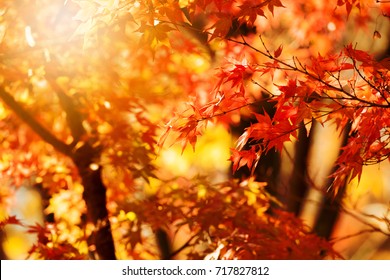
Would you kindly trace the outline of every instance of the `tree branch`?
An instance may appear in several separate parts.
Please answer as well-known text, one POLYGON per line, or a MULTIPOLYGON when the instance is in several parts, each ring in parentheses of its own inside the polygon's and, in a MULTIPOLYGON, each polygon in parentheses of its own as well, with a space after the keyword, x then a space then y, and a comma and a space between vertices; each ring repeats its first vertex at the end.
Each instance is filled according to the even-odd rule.
POLYGON ((41 124, 12 97, 1 85, 0 90, 0 97, 6 105, 10 107, 13 112, 21 119, 36 133, 46 142, 54 147, 58 151, 68 156, 72 155, 71 147, 57 138, 47 129, 41 124))
MULTIPOLYGON (((59 102, 66 114, 66 120, 72 136, 73 138, 72 146, 76 145, 76 144, 82 137, 86 132, 82 124, 83 118, 79 111, 77 109, 74 101, 65 92, 57 83, 54 75, 50 74, 46 74, 46 79, 56 94, 59 99, 59 102)), ((51 73, 53 71, 48 71, 51 73)))

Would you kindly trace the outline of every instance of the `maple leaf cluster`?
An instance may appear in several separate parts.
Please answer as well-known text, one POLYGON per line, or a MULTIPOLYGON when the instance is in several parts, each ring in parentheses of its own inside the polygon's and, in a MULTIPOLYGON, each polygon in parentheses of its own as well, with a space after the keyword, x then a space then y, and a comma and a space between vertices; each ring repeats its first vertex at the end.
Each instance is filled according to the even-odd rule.
POLYGON ((46 224, 43 226, 39 224, 28 226, 27 234, 33 234, 37 236, 37 242, 33 244, 33 245, 28 252, 29 256, 36 259, 57 260, 81 260, 86 259, 86 255, 81 253, 79 246, 84 240, 77 240, 73 245, 66 240, 59 239, 60 231, 55 225, 51 224, 46 224))
POLYGON ((242 182, 232 181, 211 185, 205 176, 190 179, 182 178, 176 181, 167 182, 152 196, 143 200, 124 205, 120 209, 131 214, 131 220, 123 234, 129 245, 128 250, 136 259, 142 251, 147 251, 153 256, 158 258, 158 252, 153 248, 148 247, 154 243, 147 231, 156 231, 161 227, 167 230, 174 237, 179 238, 180 233, 189 231, 191 234, 183 241, 174 239, 176 245, 173 249, 171 258, 183 253, 194 259, 321 259, 325 257, 332 258, 341 258, 333 249, 331 244, 314 234, 293 214, 279 210, 273 214, 269 212, 271 203, 279 203, 265 191, 266 184, 254 181, 250 179, 242 182), (160 223, 163 216, 164 224, 160 223))
MULTIPOLYGON (((284 46, 280 46, 272 52, 260 36, 260 47, 255 47, 248 38, 243 37, 240 39, 228 39, 227 46, 231 43, 247 47, 247 56, 258 57, 249 63, 245 57, 242 61, 228 61, 219 71, 215 88, 210 91, 211 100, 202 103, 196 101, 185 111, 169 122, 163 141, 169 131, 179 131, 177 138, 182 141, 183 149, 188 142, 195 148, 196 140, 209 120, 226 120, 226 114, 235 113, 244 107, 259 104, 263 101, 275 102, 276 113, 272 116, 254 113, 256 121, 246 129, 237 142, 237 148, 232 150, 233 171, 245 165, 254 170, 261 155, 274 148, 281 152, 285 142, 296 139, 299 127, 306 127, 316 121, 323 123, 330 121, 335 122, 341 132, 348 124, 352 124, 351 136, 337 161, 338 171, 331 176, 335 177, 335 190, 345 178, 360 177, 364 165, 378 163, 389 158, 388 134, 387 129, 389 101, 388 84, 388 59, 377 61, 372 55, 349 44, 339 53, 329 53, 324 56, 320 54, 302 59, 294 56, 290 58, 281 58, 284 46), (275 73, 285 76, 285 81, 273 83, 277 90, 268 90, 266 78, 275 79, 275 73), (261 95, 253 93, 250 84, 255 85, 261 95), (242 150, 248 143, 250 147, 248 150, 242 150), (262 62, 256 62, 260 56, 262 62)), ((365 4, 355 1, 339 1, 338 6, 346 5, 346 17, 350 16, 352 9, 356 8, 360 17, 364 16, 365 4)), ((210 32, 210 40, 227 36, 219 30, 217 34, 210 32)), ((341 15, 333 13, 337 18, 341 15)))

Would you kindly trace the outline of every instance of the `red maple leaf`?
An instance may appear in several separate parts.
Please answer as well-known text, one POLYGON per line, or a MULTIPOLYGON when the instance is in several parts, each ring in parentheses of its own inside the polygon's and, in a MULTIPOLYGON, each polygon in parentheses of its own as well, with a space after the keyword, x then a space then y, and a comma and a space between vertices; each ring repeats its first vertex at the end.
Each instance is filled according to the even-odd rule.
POLYGON ((251 148, 252 149, 239 151, 235 149, 231 149, 232 153, 230 159, 233 163, 233 172, 235 172, 240 168, 244 166, 247 166, 250 170, 254 170, 260 158, 259 153, 255 151, 257 150, 256 146, 252 146, 251 148))
POLYGON ((21 221, 14 215, 12 216, 10 216, 5 219, 4 220, 0 222, 0 229, 2 229, 7 225, 21 225, 21 226, 23 225, 21 221))

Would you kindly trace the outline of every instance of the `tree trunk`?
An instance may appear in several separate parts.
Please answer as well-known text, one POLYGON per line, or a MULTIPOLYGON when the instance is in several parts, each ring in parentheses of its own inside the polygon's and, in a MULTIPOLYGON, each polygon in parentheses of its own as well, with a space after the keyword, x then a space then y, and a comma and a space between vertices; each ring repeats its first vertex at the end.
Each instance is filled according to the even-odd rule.
POLYGON ((3 247, 3 243, 5 236, 5 234, 3 230, 0 230, 0 260, 6 260, 8 259, 3 247))
MULTIPOLYGON (((320 213, 314 228, 314 232, 318 235, 327 239, 331 237, 334 227, 338 219, 343 199, 347 186, 348 179, 346 178, 344 182, 342 187, 338 191, 335 196, 332 192, 325 194, 322 210, 320 213)), ((348 138, 351 128, 351 122, 345 127, 344 132, 342 146, 343 148, 346 144, 347 146, 348 138)), ((327 184, 327 188, 333 184, 333 179, 331 178, 327 184)), ((332 172, 333 173, 337 171, 337 167, 335 167, 332 172)))
POLYGON ((316 122, 313 120, 313 127, 308 137, 305 126, 302 124, 298 132, 298 139, 295 145, 294 165, 288 188, 287 200, 286 202, 287 206, 287 210, 296 214, 297 216, 301 210, 304 197, 309 188, 307 180, 307 163, 309 150, 312 137, 312 132, 316 122))
MULTIPOLYGON (((115 250, 106 204, 106 188, 102 182, 100 165, 96 170, 91 169, 90 167, 94 160, 100 158, 100 149, 92 146, 87 142, 79 148, 74 150, 72 145, 68 145, 60 140, 42 125, 27 111, 2 87, 0 87, 0 98, 36 133, 46 142, 65 155, 71 157, 77 167, 84 187, 83 198, 86 202, 88 222, 92 223, 96 227, 88 240, 89 247, 98 259, 104 259, 111 260, 116 259, 115 250)), ((80 135, 85 133, 81 125, 82 121, 81 115, 76 112, 72 101, 56 84, 52 79, 48 79, 58 95, 62 106, 67 114, 67 121, 72 133, 73 138, 77 141, 80 135)))
POLYGON ((100 154, 98 150, 87 143, 75 151, 73 158, 73 160, 77 167, 80 175, 82 179, 82 183, 84 187, 83 198, 86 202, 88 222, 91 222, 95 227, 95 229, 88 240, 89 247, 98 259, 111 260, 116 260, 115 249, 106 204, 106 188, 102 181, 100 165, 96 170, 91 169, 91 164, 95 163, 94 159, 98 158, 100 154))

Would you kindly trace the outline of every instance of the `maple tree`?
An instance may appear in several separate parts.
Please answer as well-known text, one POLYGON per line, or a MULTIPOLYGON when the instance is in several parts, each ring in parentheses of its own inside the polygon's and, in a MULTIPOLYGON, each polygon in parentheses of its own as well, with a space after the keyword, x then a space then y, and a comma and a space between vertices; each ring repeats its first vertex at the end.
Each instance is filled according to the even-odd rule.
MULTIPOLYGON (((2 204, 6 206, 14 190, 24 185, 32 185, 41 192, 45 222, 30 225, 10 214, 0 224, 1 230, 12 224, 21 226, 38 238, 28 253, 31 258, 58 259, 174 258, 178 256, 197 259, 316 259, 341 257, 333 248, 328 233, 312 230, 300 220, 295 209, 284 205, 284 199, 266 188, 271 180, 270 175, 259 176, 258 168, 264 168, 266 155, 282 153, 288 141, 304 142, 316 124, 334 123, 344 140, 332 174, 327 199, 340 205, 345 185, 350 180, 361 176, 363 166, 388 160, 390 155, 389 136, 389 59, 380 58, 344 37, 350 27, 367 33, 371 40, 380 40, 383 34, 369 23, 388 20, 387 4, 365 0, 330 1, 232 0, 192 1, 158 0, 56 0, 17 1, 5 0, 0 5, 0 112, 2 204), (179 143, 182 153, 188 145, 195 149, 198 140, 209 127, 217 123, 230 128, 246 119, 250 120, 239 136, 230 156, 233 174, 247 168, 247 174, 218 183, 205 176, 182 177, 157 164, 155 159, 168 145, 179 143), (179 244, 170 244, 177 236, 182 236, 179 244), (59 208, 61 198, 66 210, 59 208)), ((297 168, 307 157, 295 157, 297 168)), ((306 171, 296 169, 295 175, 306 171)))

